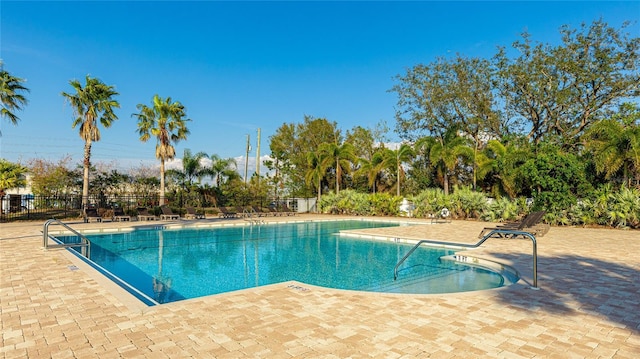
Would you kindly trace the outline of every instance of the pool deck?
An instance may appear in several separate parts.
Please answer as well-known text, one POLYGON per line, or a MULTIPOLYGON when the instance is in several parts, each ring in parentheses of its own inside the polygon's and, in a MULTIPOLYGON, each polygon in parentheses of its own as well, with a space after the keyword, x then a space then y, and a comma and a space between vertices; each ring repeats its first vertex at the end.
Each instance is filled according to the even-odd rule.
MULTIPOLYGON (((366 358, 459 358, 482 357, 519 358, 640 358, 640 231, 553 227, 546 236, 538 238, 538 290, 532 289, 532 243, 528 240, 490 239, 477 250, 467 251, 465 255, 497 259, 516 268, 524 279, 508 288, 454 294, 406 295, 342 291, 315 287, 302 283, 290 282, 150 307, 146 307, 63 249, 43 251, 42 246, 42 222, 0 224, 0 301, 2 346, 0 358, 240 358, 366 358)), ((448 223, 383 228, 365 232, 381 236, 475 243, 479 232, 487 223, 471 221, 455 221, 448 223)), ((72 223, 75 229, 111 228, 150 224, 142 222, 72 223)), ((332 216, 301 215, 293 217, 278 217, 268 220, 336 219, 332 216)), ((166 221, 162 224, 223 223, 219 219, 166 221)))

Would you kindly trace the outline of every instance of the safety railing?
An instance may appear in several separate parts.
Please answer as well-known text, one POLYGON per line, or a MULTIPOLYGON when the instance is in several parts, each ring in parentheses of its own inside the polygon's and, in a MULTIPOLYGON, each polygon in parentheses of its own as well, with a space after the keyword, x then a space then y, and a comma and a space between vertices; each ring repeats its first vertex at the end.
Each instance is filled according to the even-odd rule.
POLYGON ((252 225, 256 224, 257 225, 262 224, 264 223, 264 219, 260 218, 260 216, 254 209, 250 208, 244 208, 243 211, 242 216, 244 220, 248 222, 252 225))
MULTIPOLYGON (((44 223, 43 228, 43 246, 46 251, 50 248, 61 248, 80 247, 82 255, 88 258, 90 254, 90 247, 91 243, 87 237, 75 230, 68 225, 57 219, 49 219, 44 223), (52 224, 57 224, 62 226, 80 238, 81 242, 79 243, 71 243, 49 244, 49 226, 52 224)), ((55 239, 59 242, 61 242, 54 237, 50 237, 55 239)))
POLYGON ((528 232, 514 230, 500 229, 494 229, 483 237, 477 243, 472 245, 470 244, 429 240, 421 240, 415 244, 413 248, 397 263, 394 269, 394 280, 396 280, 398 276, 398 269, 403 262, 421 245, 426 243, 440 245, 444 245, 468 248, 477 248, 490 238, 512 238, 520 236, 526 237, 532 240, 533 278, 533 284, 532 289, 539 289, 537 282, 537 244, 535 236, 528 232), (501 237, 494 237, 494 235, 498 235, 501 237))

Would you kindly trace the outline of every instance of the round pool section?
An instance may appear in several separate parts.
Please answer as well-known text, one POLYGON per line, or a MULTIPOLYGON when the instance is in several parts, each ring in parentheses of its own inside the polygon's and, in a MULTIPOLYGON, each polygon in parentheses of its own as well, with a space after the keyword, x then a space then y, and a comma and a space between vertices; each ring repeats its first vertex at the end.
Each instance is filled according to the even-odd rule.
MULTIPOLYGON (((394 281, 394 266, 412 248, 413 244, 361 238, 350 238, 337 235, 340 231, 356 229, 395 226, 399 223, 371 221, 316 221, 279 224, 245 225, 206 228, 157 229, 135 230, 124 232, 87 235, 91 243, 89 259, 100 267, 101 271, 121 280, 138 292, 158 303, 164 303, 288 281, 296 281, 322 287, 373 292, 426 294, 458 292, 503 287, 518 280, 514 273, 488 263, 467 263, 457 259, 453 249, 420 247, 398 268, 398 278, 394 281)), ((74 237, 57 237, 64 242, 72 241, 74 237)))

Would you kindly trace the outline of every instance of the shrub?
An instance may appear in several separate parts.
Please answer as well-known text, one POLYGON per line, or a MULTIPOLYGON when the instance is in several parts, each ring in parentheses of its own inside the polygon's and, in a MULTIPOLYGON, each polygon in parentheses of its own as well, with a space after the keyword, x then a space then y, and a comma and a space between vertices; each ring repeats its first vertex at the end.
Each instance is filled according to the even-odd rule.
POLYGON ((453 194, 449 197, 452 204, 451 212, 457 214, 457 218, 480 218, 481 215, 487 207, 488 201, 486 195, 480 192, 473 191, 468 185, 463 187, 455 187, 453 194))

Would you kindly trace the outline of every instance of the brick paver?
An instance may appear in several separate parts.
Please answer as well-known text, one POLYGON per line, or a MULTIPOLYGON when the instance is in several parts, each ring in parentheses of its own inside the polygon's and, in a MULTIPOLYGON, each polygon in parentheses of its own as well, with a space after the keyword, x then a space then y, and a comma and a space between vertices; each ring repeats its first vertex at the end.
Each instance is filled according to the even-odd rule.
MULTIPOLYGON (((286 283, 150 307, 146 307, 64 250, 42 250, 42 223, 0 224, 0 287, 1 341, 0 356, 8 358, 176 358, 180 357, 351 358, 467 358, 472 357, 549 358, 639 358, 640 352, 640 231, 554 227, 545 237, 538 239, 538 290, 529 289, 532 282, 531 241, 490 239, 479 249, 463 254, 496 260, 514 267, 522 274, 523 280, 507 288, 454 294, 411 295, 368 293, 320 288, 301 283, 286 283)), ((455 220, 453 223, 385 228, 361 232, 396 238, 420 238, 473 243, 485 223, 455 220)), ((124 227, 135 223, 72 224, 76 229, 124 227)), ((165 223, 209 223, 191 221, 165 223)), ((317 216, 295 217, 311 219, 317 216)))

